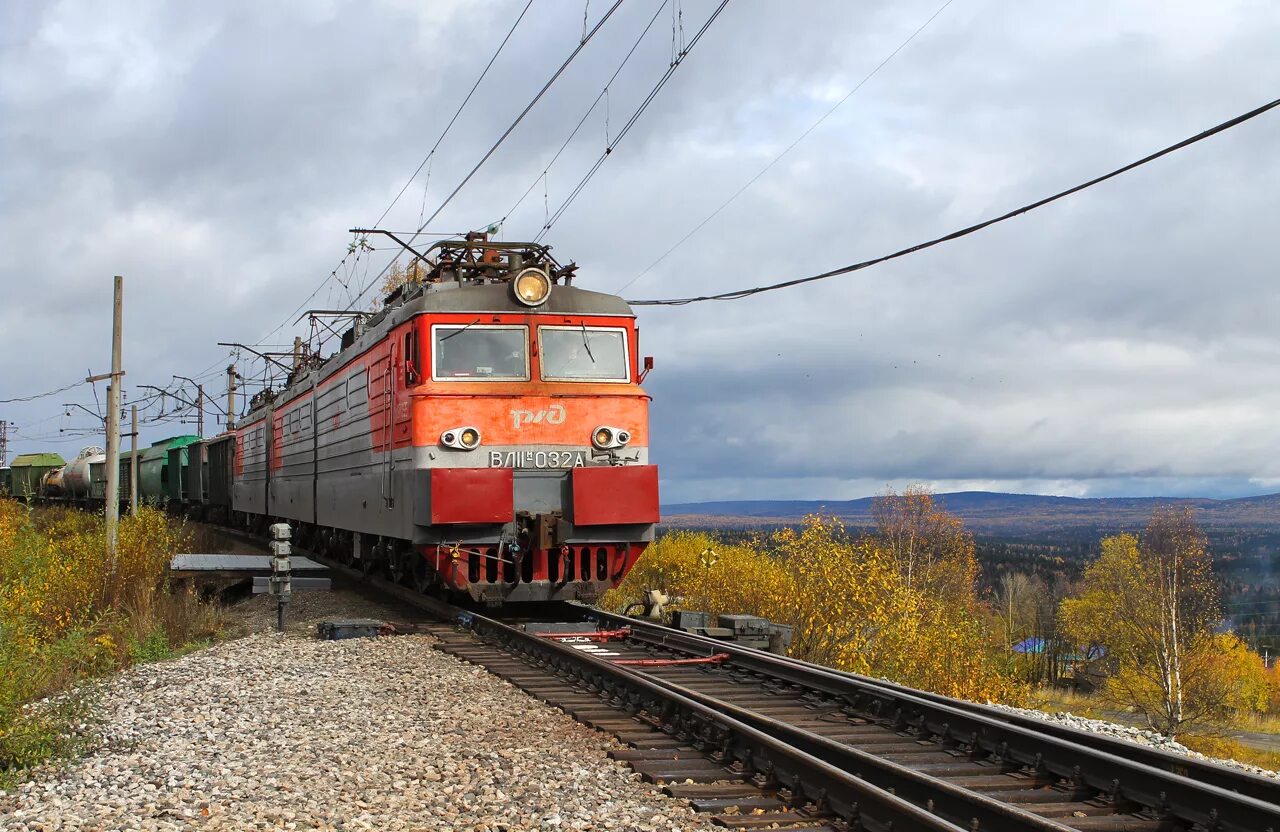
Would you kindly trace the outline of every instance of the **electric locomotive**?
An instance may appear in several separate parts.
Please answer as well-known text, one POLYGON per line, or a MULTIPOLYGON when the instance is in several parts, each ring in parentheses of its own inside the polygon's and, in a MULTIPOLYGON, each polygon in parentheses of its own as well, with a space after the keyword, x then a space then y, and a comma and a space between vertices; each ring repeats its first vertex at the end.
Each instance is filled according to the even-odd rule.
POLYGON ((218 491, 220 465, 231 468, 226 487, 232 519, 249 527, 284 520, 294 525, 301 544, 368 571, 379 570, 424 592, 446 589, 489 604, 552 600, 593 600, 622 579, 651 540, 659 517, 658 474, 648 457, 648 397, 640 384, 653 362, 640 360, 636 316, 622 298, 573 286, 575 265, 561 266, 538 244, 491 242, 481 233, 441 242, 419 256, 426 269, 388 296, 377 314, 359 314, 342 336, 340 351, 326 359, 299 355, 284 390, 260 395, 228 436, 207 442, 211 491, 218 491))

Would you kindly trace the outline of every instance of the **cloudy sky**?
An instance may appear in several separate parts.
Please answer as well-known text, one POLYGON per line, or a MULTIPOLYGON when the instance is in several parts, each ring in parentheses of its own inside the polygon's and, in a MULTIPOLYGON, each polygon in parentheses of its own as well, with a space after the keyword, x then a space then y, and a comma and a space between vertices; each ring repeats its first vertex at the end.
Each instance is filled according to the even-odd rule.
MULTIPOLYGON (((737 302, 640 310, 645 352, 653 355, 654 447, 667 502, 727 498, 849 498, 920 480, 943 490, 977 488, 1075 495, 1182 494, 1233 496, 1280 490, 1280 294, 1275 246, 1280 177, 1280 112, 1275 112, 1095 189, 972 237, 848 277, 737 302)), ((179 374, 200 378, 222 399, 227 341, 289 343, 298 306, 345 306, 393 255, 386 249, 344 259, 354 226, 373 223, 422 161, 526 2, 304 2, 0 4, 0 400, 47 391, 109 366, 111 274, 126 275, 126 367, 132 400, 179 374)), ((942 0, 800 4, 733 0, 547 238, 560 258, 581 263, 580 285, 642 298, 697 294, 782 280, 873 257, 950 231, 1090 178, 1280 95, 1280 7, 1268 2, 1026 3, 956 0, 794 149, 672 254, 651 265, 787 148, 937 11, 942 0)), ((431 226, 442 233, 478 228, 505 217, 504 239, 534 236, 670 64, 673 38, 688 42, 714 5, 656 0, 627 0, 504 145, 431 226), (542 182, 542 172, 656 11, 658 18, 624 70, 542 182)), ((608 4, 536 0, 439 150, 382 224, 412 229, 441 202, 563 60, 608 4)), ((19 427, 10 453, 48 448, 73 456, 93 418, 61 403, 97 406, 85 386, 28 403, 0 405, 0 416, 19 427)), ((150 404, 144 442, 186 430, 150 404)))

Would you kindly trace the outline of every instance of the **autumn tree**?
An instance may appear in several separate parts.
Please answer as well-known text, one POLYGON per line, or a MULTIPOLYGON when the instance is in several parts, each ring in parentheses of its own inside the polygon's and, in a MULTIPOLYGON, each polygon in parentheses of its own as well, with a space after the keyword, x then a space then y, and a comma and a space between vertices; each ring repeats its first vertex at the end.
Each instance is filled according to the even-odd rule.
POLYGON ((372 300, 372 311, 378 311, 381 307, 384 299, 398 289, 408 284, 421 282, 425 279, 427 272, 426 265, 416 257, 411 260, 407 266, 402 266, 398 259, 391 264, 384 275, 380 293, 372 300))
POLYGON ((1266 697, 1260 662, 1233 636, 1216 636, 1213 629, 1219 618, 1218 592, 1204 538, 1189 507, 1158 507, 1140 538, 1127 533, 1103 539, 1100 557, 1086 568, 1081 595, 1062 601, 1061 615, 1064 632, 1080 644, 1105 647, 1114 666, 1103 692, 1115 702, 1141 713, 1153 729, 1172 736, 1189 722, 1221 723, 1231 714, 1261 706, 1266 697), (1250 670, 1250 663, 1257 664, 1257 675, 1250 670))
POLYGON ((1017 644, 1036 631, 1038 599, 1044 594, 1043 583, 1035 577, 1021 572, 1012 571, 1001 574, 996 583, 993 609, 999 621, 1006 649, 1011 650, 1017 644))
POLYGON ((893 558, 907 587, 937 597, 948 597, 972 607, 976 604, 974 585, 978 571, 972 537, 959 518, 946 512, 937 504, 931 491, 923 485, 912 485, 901 494, 889 493, 875 499, 872 512, 876 525, 876 536, 893 558))
POLYGON ((800 529, 783 529, 776 534, 774 542, 793 579, 797 602, 788 621, 795 627, 792 656, 857 673, 881 673, 909 643, 918 611, 919 595, 910 591, 898 572, 890 553, 870 539, 852 540, 838 519, 814 515, 806 517, 800 529))

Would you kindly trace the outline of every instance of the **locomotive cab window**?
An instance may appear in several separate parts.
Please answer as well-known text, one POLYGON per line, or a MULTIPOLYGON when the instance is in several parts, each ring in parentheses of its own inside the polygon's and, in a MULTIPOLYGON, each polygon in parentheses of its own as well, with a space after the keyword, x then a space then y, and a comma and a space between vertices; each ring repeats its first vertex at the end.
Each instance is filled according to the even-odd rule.
POLYGON ((433 325, 432 377, 437 380, 525 380, 529 379, 528 362, 528 329, 524 326, 458 324, 460 325, 433 325))
POLYGON ((538 329, 543 380, 624 382, 629 380, 629 360, 626 333, 625 329, 576 326, 543 326, 538 329))

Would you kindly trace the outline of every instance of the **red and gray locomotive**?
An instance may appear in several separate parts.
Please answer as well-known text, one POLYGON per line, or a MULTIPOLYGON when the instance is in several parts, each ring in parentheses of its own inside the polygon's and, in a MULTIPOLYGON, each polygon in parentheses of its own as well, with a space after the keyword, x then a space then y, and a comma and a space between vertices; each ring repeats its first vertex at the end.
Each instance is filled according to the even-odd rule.
POLYGON ((294 525, 299 542, 333 559, 389 575, 424 592, 445 589, 488 603, 581 599, 589 602, 622 579, 651 540, 659 517, 657 468, 649 461, 648 397, 640 385, 651 362, 639 360, 636 316, 622 298, 574 287, 574 265, 560 266, 543 245, 491 242, 482 234, 441 242, 426 250, 422 275, 393 292, 377 314, 356 316, 336 355, 299 360, 282 391, 259 395, 230 433, 204 443, 209 465, 207 504, 219 505, 238 524, 254 528, 282 520, 294 525))

